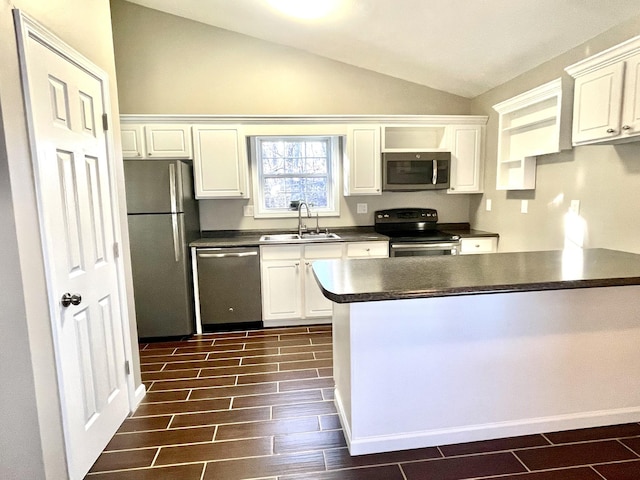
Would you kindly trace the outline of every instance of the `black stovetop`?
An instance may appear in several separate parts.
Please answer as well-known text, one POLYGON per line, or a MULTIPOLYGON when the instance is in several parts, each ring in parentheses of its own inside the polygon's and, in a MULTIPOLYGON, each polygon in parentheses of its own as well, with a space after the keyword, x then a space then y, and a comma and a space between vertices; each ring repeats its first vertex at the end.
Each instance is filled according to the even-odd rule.
POLYGON ((459 239, 458 235, 454 235, 438 230, 437 225, 438 217, 436 209, 420 208, 396 208, 376 211, 374 215, 375 222, 374 227, 376 232, 391 237, 394 242, 431 242, 454 241, 459 239))

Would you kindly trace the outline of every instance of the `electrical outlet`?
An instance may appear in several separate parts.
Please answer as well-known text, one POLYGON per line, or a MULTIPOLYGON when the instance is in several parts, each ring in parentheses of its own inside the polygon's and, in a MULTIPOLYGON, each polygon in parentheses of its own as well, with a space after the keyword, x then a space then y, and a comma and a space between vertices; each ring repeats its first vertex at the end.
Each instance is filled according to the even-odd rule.
POLYGON ((525 214, 528 213, 528 200, 522 200, 521 203, 521 213, 525 214))
POLYGON ((366 203, 357 203, 357 213, 360 214, 366 214, 368 211, 368 204, 366 203))
POLYGON ((252 205, 247 205, 243 206, 243 215, 247 217, 252 217, 254 214, 254 206, 252 205))
POLYGON ((570 207, 569 211, 572 213, 576 215, 579 215, 580 207, 580 200, 571 200, 570 207))
POLYGON ((490 199, 486 199, 486 211, 491 211, 492 209, 492 200, 490 199))

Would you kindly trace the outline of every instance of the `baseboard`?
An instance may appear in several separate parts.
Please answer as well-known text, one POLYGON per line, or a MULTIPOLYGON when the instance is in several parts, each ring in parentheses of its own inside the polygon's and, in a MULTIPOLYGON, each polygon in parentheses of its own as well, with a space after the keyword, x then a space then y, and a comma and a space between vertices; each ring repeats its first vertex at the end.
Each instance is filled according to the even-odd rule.
POLYGON ((350 429, 344 420, 344 412, 340 398, 336 391, 335 401, 339 416, 344 429, 346 442, 351 455, 359 455, 468 442, 577 429, 640 422, 640 407, 564 415, 549 417, 527 419, 516 421, 464 426, 456 428, 421 431, 393 435, 377 436, 362 438, 353 438, 350 429))
POLYGON ((133 402, 134 402, 131 409, 131 413, 133 414, 138 407, 142 401, 146 394, 146 389, 144 384, 140 384, 136 390, 134 395, 133 402))
POLYGON ((351 430, 350 426, 346 420, 346 416, 342 400, 342 397, 337 387, 334 390, 334 403, 337 409, 338 417, 342 427, 344 436, 348 447, 351 454, 351 449, 352 437, 351 430))
POLYGON ((277 327, 300 326, 316 325, 325 324, 332 324, 332 317, 317 317, 319 318, 299 319, 289 319, 263 320, 263 324, 265 328, 277 327))

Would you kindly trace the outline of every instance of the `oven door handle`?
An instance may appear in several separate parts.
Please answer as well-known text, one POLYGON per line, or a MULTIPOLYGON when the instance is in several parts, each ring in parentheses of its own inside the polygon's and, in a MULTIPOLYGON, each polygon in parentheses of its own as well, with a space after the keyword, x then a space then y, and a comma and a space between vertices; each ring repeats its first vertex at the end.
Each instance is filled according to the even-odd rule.
POLYGON ((400 250, 405 249, 414 249, 418 248, 427 249, 444 249, 442 248, 450 249, 458 246, 458 242, 447 242, 445 243, 420 243, 398 244, 392 244, 391 248, 400 250))

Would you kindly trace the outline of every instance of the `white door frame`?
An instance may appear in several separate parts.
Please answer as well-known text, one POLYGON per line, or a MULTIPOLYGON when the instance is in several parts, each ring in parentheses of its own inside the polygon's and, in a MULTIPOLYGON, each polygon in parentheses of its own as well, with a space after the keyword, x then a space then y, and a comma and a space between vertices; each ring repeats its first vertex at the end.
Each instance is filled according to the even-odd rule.
MULTIPOLYGON (((104 91, 104 112, 112 112, 113 110, 108 88, 109 82, 108 74, 50 32, 35 20, 18 9, 13 10, 19 52, 21 59, 20 65, 23 85, 23 92, 32 161, 35 165, 38 150, 35 139, 33 114, 29 107, 31 103, 27 86, 27 75, 24 57, 28 37, 35 39, 58 53, 72 63, 89 72, 101 80, 106 87, 104 91)), ((122 330, 125 358, 129 366, 133 366, 133 349, 137 342, 132 339, 129 326, 130 322, 126 286, 126 269, 123 262, 123 257, 120 253, 116 259, 118 292, 120 300, 119 310, 122 321, 122 330)), ((122 227, 118 221, 121 212, 117 194, 118 181, 115 171, 115 162, 121 157, 115 155, 116 151, 114 146, 113 131, 110 127, 105 133, 108 157, 109 181, 111 185, 111 205, 114 218, 113 227, 114 239, 122 252, 122 227)), ((126 376, 129 404, 129 409, 132 413, 139 404, 146 391, 143 383, 136 389, 134 373, 130 370, 126 376)), ((49 295, 48 302, 51 322, 55 317, 59 306, 59 299, 49 295)), ((53 291, 52 278, 49 264, 45 261, 45 279, 48 291, 53 291)), ((39 219, 40 231, 45 234, 44 221, 41 215, 41 205, 42 199, 38 188, 36 188, 37 202, 39 206, 39 219)), ((43 237, 41 241, 45 259, 47 254, 46 244, 47 239, 43 237)), ((59 358, 55 357, 56 369, 60 375, 59 358)), ((58 347, 54 338, 54 348, 58 347)))

